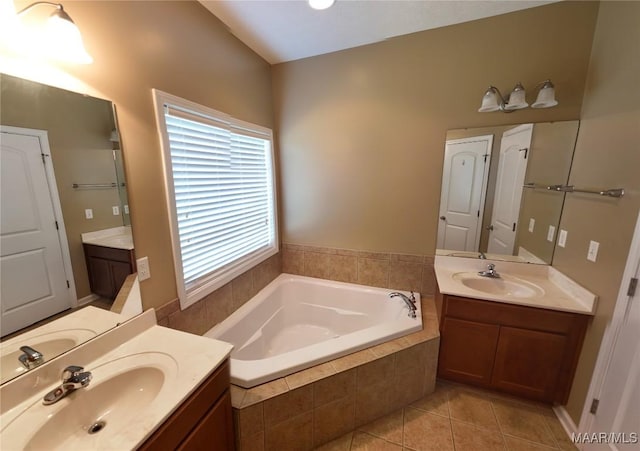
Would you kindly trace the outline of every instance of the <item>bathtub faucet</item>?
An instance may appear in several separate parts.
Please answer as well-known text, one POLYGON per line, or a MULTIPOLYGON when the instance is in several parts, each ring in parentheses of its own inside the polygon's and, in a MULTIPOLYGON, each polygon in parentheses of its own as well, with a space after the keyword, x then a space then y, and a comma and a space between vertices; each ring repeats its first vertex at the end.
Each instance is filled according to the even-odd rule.
POLYGON ((416 310, 417 308, 415 304, 415 296, 413 292, 411 292, 411 298, 402 293, 398 292, 393 292, 389 294, 390 298, 398 297, 402 298, 409 309, 409 317, 416 318, 416 310))

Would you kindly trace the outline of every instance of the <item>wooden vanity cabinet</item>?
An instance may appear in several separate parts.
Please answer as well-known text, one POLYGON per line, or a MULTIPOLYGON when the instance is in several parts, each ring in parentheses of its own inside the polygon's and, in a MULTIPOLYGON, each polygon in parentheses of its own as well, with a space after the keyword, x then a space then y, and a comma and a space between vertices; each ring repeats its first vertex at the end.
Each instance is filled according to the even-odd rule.
POLYGON ((441 302, 440 345, 438 376, 442 378, 501 391, 523 397, 549 403, 566 404, 588 321, 587 315, 447 295, 437 294, 441 302))
POLYGON ((135 270, 135 258, 133 250, 121 249, 95 245, 83 243, 91 291, 100 296, 110 299, 114 299, 128 275, 132 274, 135 270))
POLYGON ((227 359, 220 367, 199 386, 196 390, 142 445, 139 450, 149 451, 164 450, 214 450, 219 451, 235 449, 230 388, 229 363, 227 359))

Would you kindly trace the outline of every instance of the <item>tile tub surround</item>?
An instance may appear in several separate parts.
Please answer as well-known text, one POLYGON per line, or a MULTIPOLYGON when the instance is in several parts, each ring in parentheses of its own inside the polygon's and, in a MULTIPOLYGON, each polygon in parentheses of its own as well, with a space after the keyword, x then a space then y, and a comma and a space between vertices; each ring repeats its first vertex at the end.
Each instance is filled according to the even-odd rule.
POLYGON ((423 330, 311 368, 247 390, 233 385, 231 390, 237 449, 242 450, 252 450, 312 449, 415 401, 432 392, 435 386, 435 377, 439 344, 439 332, 434 300, 428 297, 422 298, 423 316, 423 330))
POLYGON ((288 244, 284 243, 282 247, 282 256, 283 272, 292 274, 360 284, 383 288, 390 288, 399 290, 420 292, 422 296, 427 296, 435 293, 435 276, 433 266, 434 256, 373 252, 288 244))
POLYGON ((278 253, 262 262, 189 307, 181 311, 178 299, 168 302, 156 310, 158 324, 164 326, 198 335, 202 335, 212 327, 225 319, 250 299, 273 280, 282 273, 281 253, 278 253))

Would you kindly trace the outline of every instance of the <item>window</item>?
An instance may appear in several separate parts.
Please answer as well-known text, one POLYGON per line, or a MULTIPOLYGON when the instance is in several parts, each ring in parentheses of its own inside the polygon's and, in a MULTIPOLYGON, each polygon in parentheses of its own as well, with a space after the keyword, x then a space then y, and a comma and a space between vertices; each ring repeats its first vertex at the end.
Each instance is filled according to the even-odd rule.
POLYGON ((170 212, 172 241, 178 291, 182 308, 187 307, 277 252, 278 248, 274 183, 272 132, 268 129, 238 120, 214 110, 154 89, 154 99, 163 152, 168 206, 170 212))

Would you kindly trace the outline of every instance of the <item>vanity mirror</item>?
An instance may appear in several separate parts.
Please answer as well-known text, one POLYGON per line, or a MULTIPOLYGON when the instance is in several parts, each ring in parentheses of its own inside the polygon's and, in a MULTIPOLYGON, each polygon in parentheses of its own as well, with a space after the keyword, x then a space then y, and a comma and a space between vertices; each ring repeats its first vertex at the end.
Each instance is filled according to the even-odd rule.
MULTIPOLYGON (((90 257, 83 248, 87 242, 100 246, 106 244, 108 251, 123 251, 132 257, 134 248, 130 228, 130 219, 119 137, 112 102, 6 75, 0 74, 0 116, 2 160, 1 169, 1 248, 0 273, 2 278, 0 335, 4 337, 2 345, 3 357, 17 350, 5 349, 9 335, 60 312, 79 312, 73 308, 101 299, 95 293, 100 291, 97 281, 113 280, 119 285, 134 268, 127 271, 121 266, 105 264, 108 260, 90 257)), ((51 336, 55 346, 44 356, 47 360, 77 344, 115 326, 123 316, 88 307, 83 314, 98 318, 97 322, 72 333, 73 339, 50 329, 57 327, 69 331, 72 327, 61 319, 48 325, 45 332, 51 336)), ((9 340, 18 342, 21 337, 11 336, 9 340)))
POLYGON ((437 243, 437 253, 441 255, 462 256, 487 256, 497 259, 549 264, 552 260, 565 193, 552 189, 553 185, 567 185, 579 125, 578 121, 554 122, 449 130, 446 137, 437 243))

